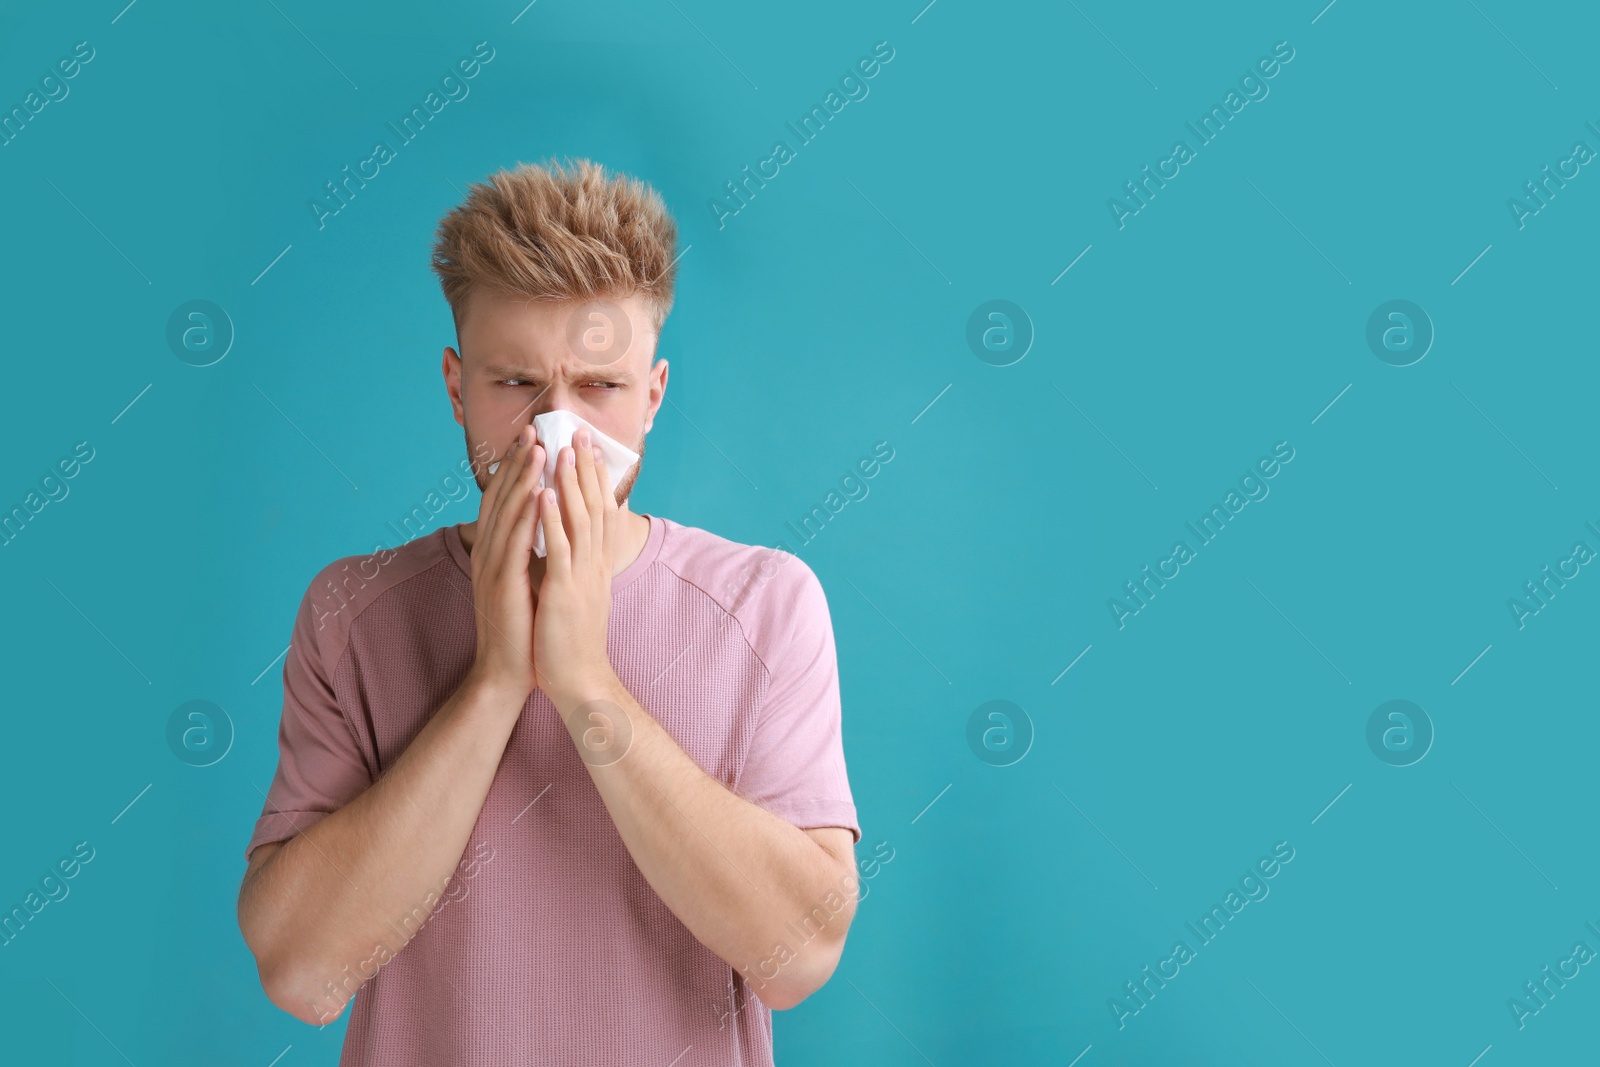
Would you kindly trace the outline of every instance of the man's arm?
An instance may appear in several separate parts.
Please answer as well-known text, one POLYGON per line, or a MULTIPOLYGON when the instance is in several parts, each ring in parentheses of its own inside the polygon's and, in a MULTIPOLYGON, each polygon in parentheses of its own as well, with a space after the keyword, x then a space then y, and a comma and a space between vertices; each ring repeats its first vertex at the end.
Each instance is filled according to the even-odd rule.
POLYGON ((540 684, 562 717, 632 858, 660 898, 700 942, 744 975, 762 1002, 779 1010, 798 1004, 828 980, 837 965, 858 898, 852 832, 845 828, 802 829, 733 793, 701 769, 620 682, 608 659, 605 639, 609 615, 612 546, 620 520, 607 470, 593 453, 587 432, 580 429, 573 449, 562 448, 557 466, 557 488, 542 493, 539 503, 548 557, 533 629, 540 684))
POLYGON ((337 1016, 354 992, 405 944, 431 912, 463 854, 526 696, 500 690, 473 676, 445 702, 387 772, 351 802, 280 845, 263 845, 254 852, 240 891, 239 920, 242 933, 255 956, 263 987, 274 1004, 307 1023, 322 1024, 337 1016))
POLYGON ((492 479, 483 498, 472 559, 473 598, 477 623, 477 658, 461 686, 438 709, 389 770, 348 803, 284 843, 257 848, 241 885, 238 912, 241 931, 256 960, 263 987, 274 1004, 305 1022, 320 1024, 336 1017, 360 985, 405 944, 431 912, 463 854, 535 676, 532 660, 532 591, 527 562, 532 545, 534 477, 543 466, 543 449, 532 445, 532 427, 527 427, 492 479))
POLYGON ((741 973, 757 996, 770 1008, 786 1009, 799 1003, 826 982, 836 968, 855 909, 858 886, 851 829, 834 827, 803 830, 733 793, 703 771, 613 674, 589 688, 551 695, 632 858, 659 897, 699 941, 741 973))

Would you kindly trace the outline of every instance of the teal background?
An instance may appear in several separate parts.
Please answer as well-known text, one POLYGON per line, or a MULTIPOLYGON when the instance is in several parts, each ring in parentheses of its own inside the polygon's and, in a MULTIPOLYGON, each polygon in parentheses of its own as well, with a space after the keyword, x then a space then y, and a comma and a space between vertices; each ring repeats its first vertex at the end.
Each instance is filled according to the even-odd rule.
MULTIPOLYGON (((1520 229, 1506 203, 1600 124, 1592 7, 1469 2, 1193 5, 830 3, 778 9, 701 0, 607 4, 205 4, 199 1, 7 6, 0 16, 0 104, 10 109, 81 39, 97 54, 0 155, 7 220, 0 504, 9 510, 80 440, 96 455, 0 554, 6 633, 0 903, 9 909, 79 840, 97 854, 0 955, 0 1043, 7 1063, 333 1065, 346 1023, 311 1029, 266 1001, 234 917, 244 847, 276 764, 281 662, 297 601, 320 565, 378 544, 465 454, 437 369, 452 323, 427 262, 434 226, 470 182, 518 162, 584 155, 655 184, 681 225, 678 301, 658 349, 673 371, 632 507, 750 543, 789 544, 823 579, 839 645, 846 751, 865 838, 894 849, 862 904, 835 979, 773 1025, 780 1064, 1551 1064, 1594 1055, 1600 969, 1587 966, 1520 1029, 1506 1001, 1600 926, 1600 866, 1592 831, 1598 578, 1586 567, 1520 630, 1506 602, 1600 523, 1593 445, 1595 242, 1600 180, 1587 165, 1520 229), (1217 539, 1119 630, 1107 603, 1281 440, 1295 455, 1217 539), (496 58, 320 231, 306 203, 483 40, 496 58), (708 204, 881 40, 896 51, 856 100, 720 230, 708 204), (1295 58, 1121 230, 1106 205, 1281 40, 1295 58), (1148 1005, 1120 1025, 1109 1003, 1280 840, 1295 857, 1148 1005), (204 368, 177 359, 164 336, 174 308, 199 298, 222 306, 238 334, 225 358, 204 368), (1420 304, 1437 334, 1420 363, 1391 367, 1366 346, 1367 317, 1392 298, 1420 304), (1420 763, 1392 767, 1367 747, 1367 717, 1391 698, 1421 705, 1437 735, 1420 763), (226 709, 235 740, 214 766, 186 766, 166 744, 168 716, 195 698, 226 709), (1035 337, 1022 360, 994 367, 966 344, 968 317, 993 298, 1024 308, 1035 337), (1020 762, 992 767, 967 746, 968 718, 991 699, 1018 704, 1034 735, 1020 762), (787 530, 882 440, 895 456, 811 543, 787 530)), ((437 521, 475 518, 476 493, 437 521)))

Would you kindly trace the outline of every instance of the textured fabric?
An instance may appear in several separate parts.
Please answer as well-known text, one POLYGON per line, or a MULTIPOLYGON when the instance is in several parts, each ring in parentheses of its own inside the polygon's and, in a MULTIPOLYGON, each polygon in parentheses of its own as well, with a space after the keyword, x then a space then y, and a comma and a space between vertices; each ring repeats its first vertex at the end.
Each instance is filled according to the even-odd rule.
MULTIPOLYGON (((677 1067, 772 1064, 770 1015, 738 972, 698 942, 655 893, 632 860, 549 698, 535 689, 521 714, 456 873, 425 926, 356 993, 340 1065, 443 1067, 642 1064, 677 1067)), ((808 565, 788 552, 741 544, 656 516, 648 516, 651 531, 641 555, 615 578, 606 650, 620 680, 701 768, 736 793, 802 828, 839 826, 861 836, 844 763, 835 644, 825 594, 808 565)), ((322 569, 301 601, 285 666, 279 766, 247 849, 292 837, 349 802, 387 769, 462 681, 472 662, 476 643, 468 553, 453 526, 442 527, 383 556, 345 557, 322 569)))

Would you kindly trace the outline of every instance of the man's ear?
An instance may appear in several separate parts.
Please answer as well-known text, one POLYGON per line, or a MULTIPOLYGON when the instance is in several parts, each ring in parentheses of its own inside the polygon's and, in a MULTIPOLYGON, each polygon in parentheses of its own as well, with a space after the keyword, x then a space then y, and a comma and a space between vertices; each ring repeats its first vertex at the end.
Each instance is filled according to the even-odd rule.
POLYGON ((461 396, 462 360, 458 353, 450 346, 444 346, 441 368, 452 407, 455 420, 464 427, 464 407, 461 396))
POLYGON ((650 374, 651 392, 654 398, 653 403, 646 416, 644 431, 647 435, 653 426, 654 417, 663 402, 667 382, 668 370, 668 360, 660 359, 652 366, 650 374))

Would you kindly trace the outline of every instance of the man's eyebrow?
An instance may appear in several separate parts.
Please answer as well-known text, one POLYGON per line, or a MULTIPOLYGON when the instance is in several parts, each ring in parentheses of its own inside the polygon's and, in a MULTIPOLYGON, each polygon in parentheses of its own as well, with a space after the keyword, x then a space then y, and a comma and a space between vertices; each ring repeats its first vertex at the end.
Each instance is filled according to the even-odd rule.
MULTIPOLYGON (((601 381, 622 382, 631 381, 633 377, 632 373, 624 368, 595 365, 574 373, 573 378, 585 381, 601 381)), ((540 380, 540 375, 536 371, 509 365, 495 364, 484 367, 484 373, 497 378, 519 378, 531 380, 540 380)))

